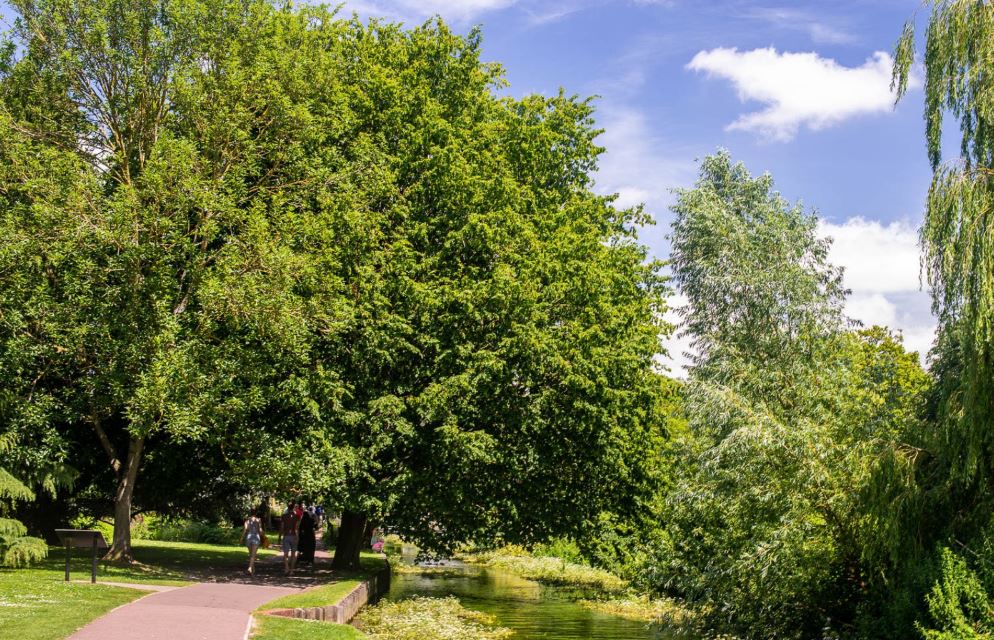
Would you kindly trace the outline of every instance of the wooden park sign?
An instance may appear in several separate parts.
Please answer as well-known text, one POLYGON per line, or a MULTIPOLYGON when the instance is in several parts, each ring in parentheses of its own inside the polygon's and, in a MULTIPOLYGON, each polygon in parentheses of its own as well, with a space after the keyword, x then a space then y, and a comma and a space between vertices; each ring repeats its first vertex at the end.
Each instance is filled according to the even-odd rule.
POLYGON ((92 555, 91 584, 96 582, 98 554, 98 550, 105 550, 109 547, 101 532, 94 530, 64 529, 56 529, 55 531, 61 542, 65 545, 66 551, 65 580, 70 581, 70 561, 73 548, 84 549, 91 549, 92 555))

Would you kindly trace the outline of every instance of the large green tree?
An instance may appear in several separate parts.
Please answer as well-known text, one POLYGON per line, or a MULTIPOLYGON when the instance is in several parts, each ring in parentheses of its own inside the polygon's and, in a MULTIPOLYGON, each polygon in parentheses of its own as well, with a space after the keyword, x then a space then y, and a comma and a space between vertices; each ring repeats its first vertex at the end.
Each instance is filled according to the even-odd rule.
POLYGON ((330 227, 313 205, 319 191, 334 182, 334 163, 318 163, 303 148, 317 145, 322 123, 301 107, 300 88, 316 78, 309 71, 335 29, 326 13, 280 12, 266 3, 216 2, 14 2, 18 14, 0 81, 0 225, 2 229, 2 359, 10 373, 3 381, 22 412, 69 430, 89 432, 93 446, 102 448, 116 479, 112 557, 129 559, 132 496, 146 449, 184 439, 231 436, 258 409, 293 416, 295 428, 304 430, 318 412, 313 398, 335 398, 328 375, 308 361, 308 337, 326 330, 334 317, 308 312, 308 303, 327 311, 326 297, 338 281, 317 269, 330 227))
POLYGON ((986 0, 935 0, 924 3, 928 11, 922 58, 916 58, 918 37, 914 19, 908 22, 895 50, 894 84, 902 99, 923 62, 926 150, 933 172, 920 233, 923 272, 929 285, 938 326, 931 357, 935 381, 926 410, 927 426, 911 436, 882 479, 873 520, 889 534, 882 550, 889 552, 893 566, 880 608, 871 610, 882 619, 877 636, 906 637, 913 625, 928 638, 977 638, 989 635, 992 549, 991 519, 994 509, 994 436, 990 426, 994 412, 994 248, 990 235, 994 203, 994 4, 986 0), (949 148, 949 118, 959 126, 958 154, 945 159, 942 152, 949 148))
POLYGON ((634 233, 648 219, 639 208, 620 210, 591 190, 598 149, 591 102, 568 96, 501 98, 501 68, 480 61, 480 33, 458 36, 438 21, 408 31, 397 25, 337 19, 328 9, 218 0, 13 2, 19 15, 0 79, 1 137, 0 223, 4 230, 3 360, 18 363, 9 392, 59 428, 92 433, 117 477, 114 554, 127 556, 130 502, 143 457, 150 448, 209 438, 219 443, 242 479, 267 488, 318 495, 345 510, 335 564, 355 567, 363 533, 373 523, 388 525, 428 547, 443 548, 467 539, 527 542, 584 528, 604 510, 639 512, 656 479, 649 463, 659 443, 657 356, 665 282, 634 233))
POLYGON ((689 423, 696 437, 687 473, 670 497, 669 517, 673 542, 668 559, 668 584, 701 606, 702 618, 712 626, 748 637, 816 637, 830 627, 842 632, 852 622, 870 571, 863 565, 863 546, 874 534, 865 516, 862 495, 875 478, 875 470, 914 421, 917 403, 928 381, 914 354, 906 353, 896 338, 880 328, 851 332, 842 311, 841 270, 828 263, 830 241, 817 235, 817 216, 785 201, 774 189, 769 174, 755 178, 723 152, 704 159, 696 187, 678 193, 672 237, 674 280, 688 299, 683 324, 698 350, 684 397, 689 423))
POLYGON ((333 429, 351 454, 336 564, 346 567, 358 561, 358 538, 371 523, 384 524, 428 548, 443 549, 463 540, 528 542, 582 529, 606 507, 639 509, 656 431, 655 399, 660 389, 652 364, 659 347, 664 289, 659 267, 636 241, 635 228, 647 220, 640 209, 620 210, 591 190, 598 149, 590 102, 563 95, 512 100, 494 95, 503 83, 500 67, 480 62, 480 34, 458 37, 437 23, 406 32, 393 24, 350 28, 345 83, 354 114, 344 135, 350 147, 369 141, 380 155, 381 169, 370 178, 376 206, 346 222, 360 230, 360 242, 338 249, 352 303, 341 335, 325 342, 324 359, 342 373, 347 390, 333 429))

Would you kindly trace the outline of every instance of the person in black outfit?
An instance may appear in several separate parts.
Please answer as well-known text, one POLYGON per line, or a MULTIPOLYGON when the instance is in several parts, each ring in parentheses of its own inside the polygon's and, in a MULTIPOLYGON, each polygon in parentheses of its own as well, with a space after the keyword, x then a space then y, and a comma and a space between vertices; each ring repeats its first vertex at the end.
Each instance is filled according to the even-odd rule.
POLYGON ((314 564, 316 541, 315 531, 316 527, 316 522, 314 517, 309 510, 304 510, 299 527, 299 552, 298 561, 302 563, 314 564))

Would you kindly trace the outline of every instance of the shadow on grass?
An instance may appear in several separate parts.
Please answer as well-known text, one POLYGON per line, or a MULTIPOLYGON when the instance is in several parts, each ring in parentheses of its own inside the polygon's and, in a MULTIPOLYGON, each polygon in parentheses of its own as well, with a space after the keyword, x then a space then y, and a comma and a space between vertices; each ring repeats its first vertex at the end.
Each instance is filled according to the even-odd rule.
MULTIPOLYGON (((134 582, 171 585, 180 585, 195 582, 227 582, 305 588, 331 582, 362 577, 385 566, 383 556, 371 553, 363 554, 361 571, 345 572, 332 571, 330 558, 318 558, 313 565, 299 565, 293 576, 284 576, 282 555, 273 550, 260 550, 257 558, 255 575, 247 575, 248 554, 246 548, 241 546, 155 541, 134 541, 135 563, 125 564, 99 561, 97 582, 134 582)), ((48 558, 34 567, 52 574, 53 579, 61 577, 65 566, 65 550, 60 547, 52 547, 48 558)), ((88 579, 90 575, 90 559, 88 553, 84 551, 74 551, 71 563, 71 576, 74 581, 88 579)))

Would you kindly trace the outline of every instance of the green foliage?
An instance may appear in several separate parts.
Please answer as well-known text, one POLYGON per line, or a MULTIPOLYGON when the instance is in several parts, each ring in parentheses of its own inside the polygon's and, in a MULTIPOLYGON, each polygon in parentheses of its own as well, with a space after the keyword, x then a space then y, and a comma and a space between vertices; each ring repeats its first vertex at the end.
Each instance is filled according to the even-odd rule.
POLYGON ((173 541, 195 543, 218 544, 237 544, 242 530, 228 526, 176 517, 157 517, 147 524, 146 530, 143 536, 140 532, 135 538, 162 541, 173 541))
POLYGON ((460 556, 468 561, 486 566, 496 567, 527 579, 558 586, 592 589, 601 593, 621 592, 626 586, 625 581, 606 570, 594 568, 585 563, 569 561, 565 558, 548 555, 534 555, 523 548, 511 545, 499 549, 460 556))
MULTIPOLYGON (((935 0, 925 3, 930 8, 924 46, 926 143, 933 174, 920 234, 925 272, 939 326, 931 357, 935 383, 928 395, 925 428, 905 436, 906 445, 884 465, 869 511, 874 528, 882 532, 892 569, 887 572, 884 603, 866 617, 891 619, 880 635, 905 638, 914 621, 927 637, 987 637, 990 632, 990 585, 985 578, 992 556, 983 550, 959 556, 944 547, 959 548, 962 540, 980 539, 993 511, 994 447, 990 426, 994 410, 994 380, 991 319, 994 315, 994 254, 988 232, 994 199, 994 139, 990 134, 994 104, 994 5, 987 1, 935 0), (951 116, 957 121, 961 135, 958 158, 947 160, 942 157, 944 121, 951 116)), ((909 21, 895 49, 894 84, 903 98, 916 65, 916 26, 909 21)))
MULTIPOLYGON (((994 408, 994 378, 991 366, 994 331, 990 321, 994 314, 994 253, 986 229, 990 225, 994 198, 994 140, 991 136, 994 88, 991 71, 994 64, 994 10, 989 2, 945 0, 932 2, 924 54, 925 71, 925 115, 929 157, 934 171, 921 232, 923 265, 933 295, 933 308, 939 319, 939 336, 935 349, 935 368, 940 378, 934 405, 938 431, 928 447, 939 458, 937 466, 949 482, 954 501, 989 502, 994 444, 989 426, 994 408), (958 120, 962 136, 958 162, 941 163, 942 122, 947 112, 958 120)), ((896 83, 904 89, 912 72, 915 31, 913 23, 908 24, 897 48, 896 83)))
POLYGON ((371 640, 421 640, 425 638, 435 638, 439 640, 498 640, 512 636, 511 630, 495 626, 493 616, 470 610, 461 606, 456 598, 427 598, 418 597, 397 602, 387 601, 363 610, 353 623, 371 640))
MULTIPOLYGON (((438 20, 415 27, 340 19, 328 8, 253 0, 169 0, 150 7, 123 0, 12 2, 17 19, 0 70, 0 385, 16 420, 41 426, 108 459, 119 486, 129 490, 145 455, 167 463, 183 443, 199 442, 224 453, 203 460, 234 483, 285 493, 315 495, 390 525, 421 546, 441 549, 482 536, 531 544, 556 534, 577 535, 602 512, 644 513, 661 479, 654 462, 666 438, 656 411, 661 385, 653 364, 664 332, 665 278, 635 233, 649 218, 640 208, 620 209, 591 190, 598 154, 591 101, 564 94, 510 99, 496 94, 505 83, 499 66, 482 62, 480 33, 457 35, 438 20)), ((127 528, 128 495, 121 494, 118 529, 127 528)))
POLYGON ((535 545, 532 550, 532 554, 537 557, 548 557, 559 558, 567 562, 578 564, 584 562, 584 557, 578 544, 573 540, 566 538, 555 538, 546 543, 535 545))
MULTIPOLYGON (((994 191, 992 156, 994 141, 990 136, 992 101, 991 69, 994 16, 990 2, 932 1, 925 53, 926 136, 934 174, 921 233, 925 269, 933 294, 933 307, 940 320, 940 338, 937 344, 937 365, 943 372, 939 401, 940 440, 946 441, 937 453, 946 459, 951 480, 958 484, 989 486, 994 443, 988 428, 994 403, 994 388, 990 369, 992 334, 990 319, 994 314, 991 242, 984 231, 990 220, 994 191), (947 111, 959 120, 962 137, 959 163, 942 164, 941 137, 943 117, 947 111)), ((899 44, 895 80, 902 88, 907 84, 915 51, 913 23, 909 23, 899 44)))
POLYGON ((27 529, 21 522, 15 519, 3 516, 13 510, 13 502, 34 499, 34 493, 25 485, 0 467, 0 566, 19 567, 46 558, 48 551, 48 545, 41 539, 27 536, 27 529))
POLYGON ((684 404, 694 439, 686 443, 685 455, 695 461, 669 498, 670 536, 659 540, 659 561, 669 568, 658 577, 657 588, 674 590, 698 605, 705 625, 750 636, 809 637, 853 620, 863 584, 876 568, 863 555, 879 534, 867 519, 864 498, 880 463, 899 447, 900 437, 913 426, 928 379, 913 354, 905 353, 899 340, 880 328, 849 332, 842 314, 841 272, 827 262, 828 241, 817 237, 817 217, 787 203, 774 191, 771 177, 752 178, 741 164, 733 165, 726 153, 704 159, 697 188, 679 193, 672 238, 674 278, 688 298, 684 325, 700 351, 687 386, 684 404))
POLYGON ((988 595, 980 579, 967 565, 966 561, 947 548, 940 550, 941 566, 941 575, 926 598, 932 628, 919 628, 926 640, 981 640, 994 637, 994 615, 988 595))
MULTIPOLYGON (((679 191, 671 234, 674 281, 691 303, 682 309, 683 327, 697 352, 695 366, 706 368, 696 378, 723 381, 742 372, 720 370, 729 361, 803 366, 804 361, 796 356, 812 349, 820 337, 838 330, 842 324, 841 307, 844 297, 841 271, 826 262, 830 241, 816 234, 817 216, 805 213, 799 204, 791 207, 773 188, 773 179, 767 174, 754 179, 742 163, 733 164, 725 150, 702 160, 697 188, 679 191)), ((746 379, 736 380, 740 385, 767 385, 771 375, 783 375, 789 372, 775 370, 766 375, 756 370, 755 384, 746 379)))

